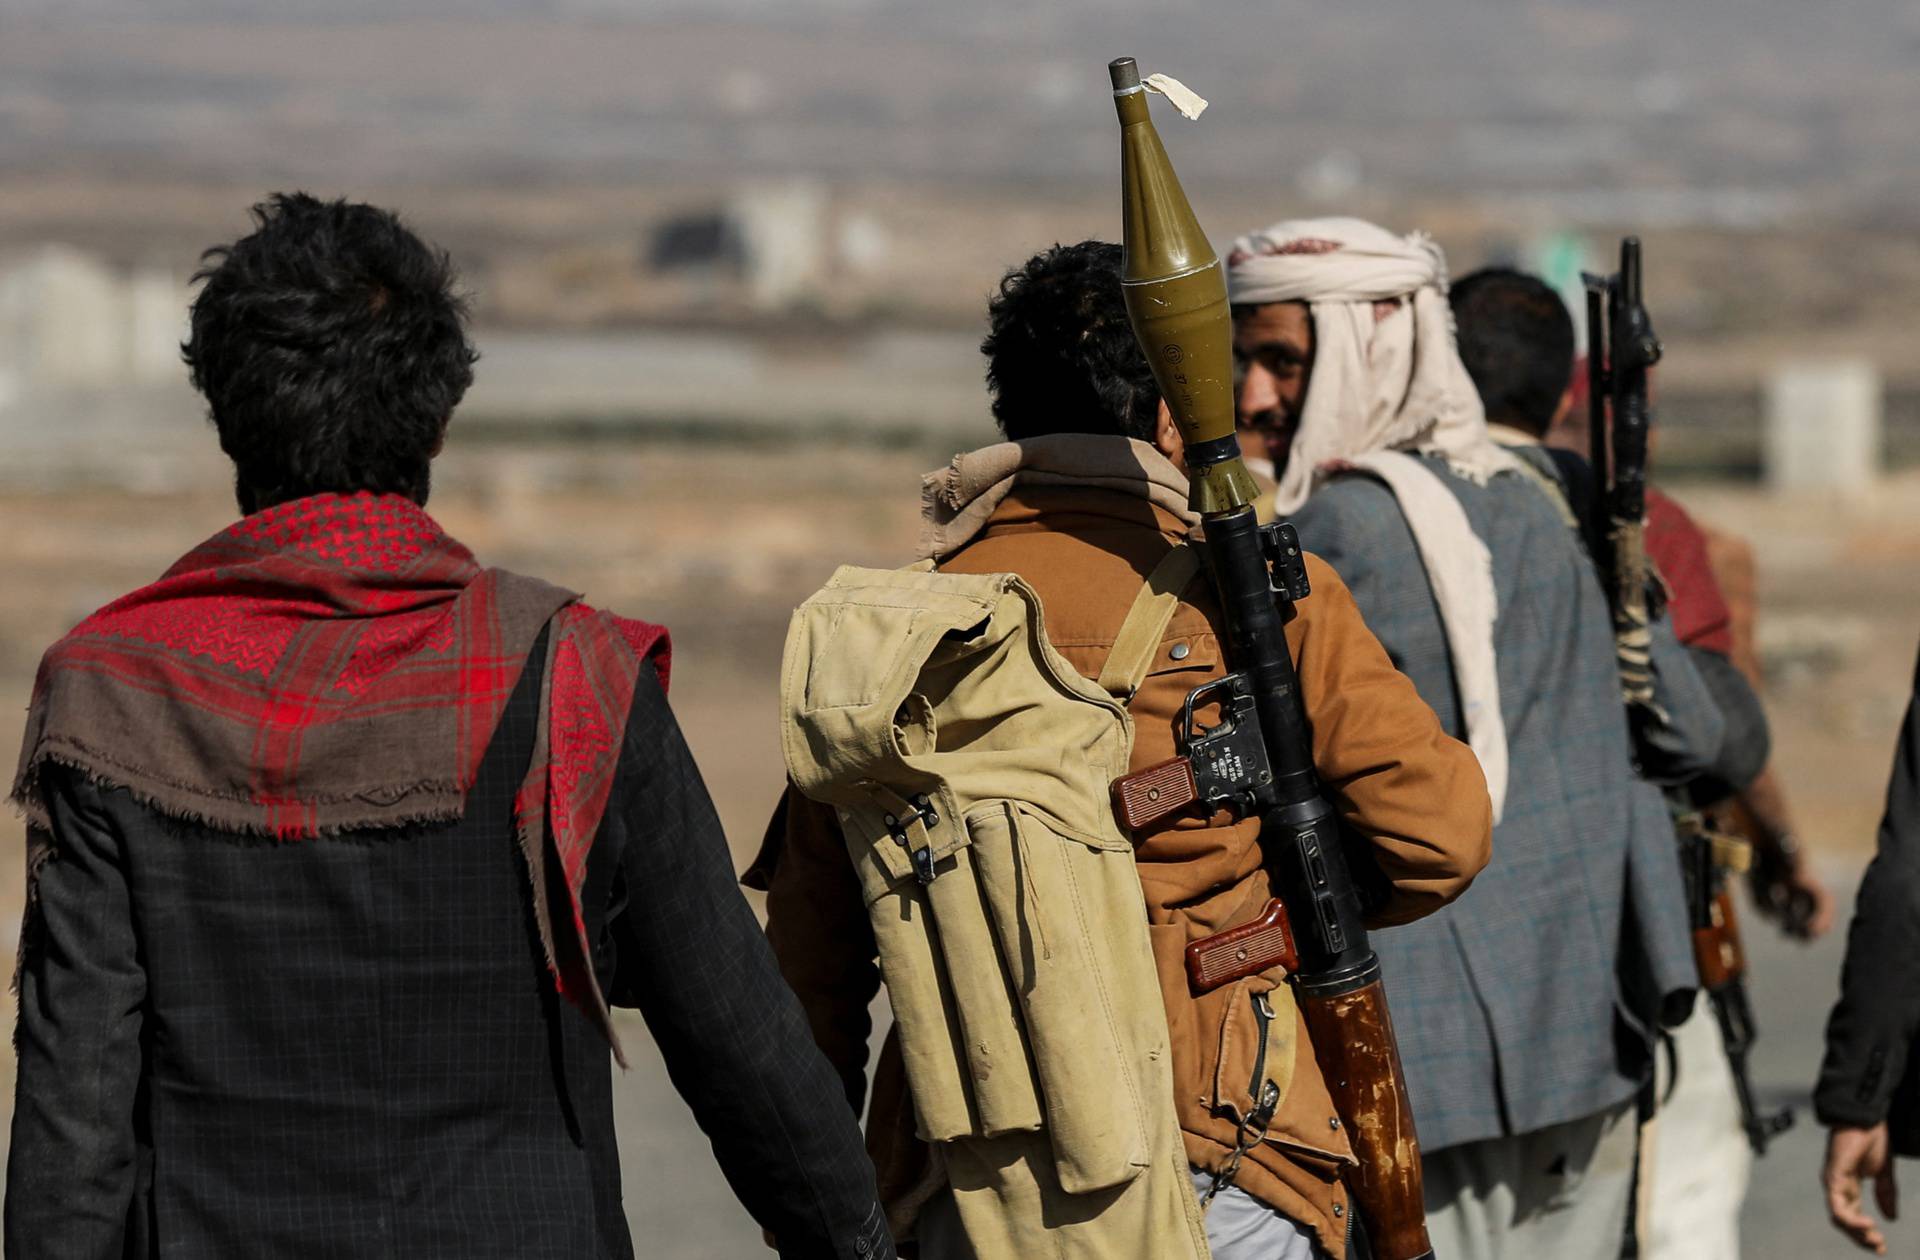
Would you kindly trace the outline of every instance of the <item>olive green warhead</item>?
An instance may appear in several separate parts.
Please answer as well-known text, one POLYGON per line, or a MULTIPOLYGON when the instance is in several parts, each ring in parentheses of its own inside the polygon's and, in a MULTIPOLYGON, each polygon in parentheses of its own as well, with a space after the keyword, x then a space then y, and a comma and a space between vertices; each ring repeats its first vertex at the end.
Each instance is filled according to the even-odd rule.
POLYGON ((1260 492, 1240 457, 1235 431, 1230 316, 1223 268, 1199 225, 1150 117, 1147 90, 1132 57, 1110 62, 1115 103, 1122 130, 1123 285, 1130 321, 1185 442, 1191 484, 1190 507, 1205 516, 1252 504, 1260 492))

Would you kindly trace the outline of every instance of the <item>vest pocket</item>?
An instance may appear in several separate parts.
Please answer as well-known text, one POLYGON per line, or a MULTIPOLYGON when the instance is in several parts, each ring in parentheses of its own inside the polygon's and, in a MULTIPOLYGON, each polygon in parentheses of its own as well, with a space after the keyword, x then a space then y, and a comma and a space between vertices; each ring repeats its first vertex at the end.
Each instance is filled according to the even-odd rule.
MULTIPOLYGON (((1251 976, 1228 987, 1221 1017, 1212 1102, 1215 1113, 1238 1124, 1261 1111, 1271 1085, 1274 1105, 1285 1098, 1294 1070, 1296 1014, 1290 991, 1263 976, 1251 976)), ((1274 1111, 1266 1108, 1269 1124, 1274 1111)))
POLYGON ((1218 1029, 1217 1052, 1204 1100, 1214 1116, 1239 1126, 1260 1111, 1264 1088, 1272 1086, 1274 1106, 1257 1135, 1260 1143, 1288 1151, 1292 1157, 1332 1171, 1354 1162, 1344 1129, 1331 1125, 1332 1107, 1316 1069, 1301 1087, 1307 1094, 1287 1105, 1293 1093, 1299 1054, 1312 1055, 1292 991, 1276 971, 1246 978, 1199 999, 1202 1029, 1218 1029))
POLYGON ((1016 992, 993 927, 973 846, 953 850, 954 867, 926 885, 925 892, 933 910, 930 926, 938 939, 952 993, 953 1025, 960 1044, 959 1055, 973 1090, 976 1117, 972 1132, 985 1137, 1038 1129, 1042 1122, 1041 1102, 1036 1096, 1027 1046, 1019 1024, 1016 992))
POLYGON ((992 929, 1024 1023, 1061 1187, 1069 1193, 1085 1193, 1121 1185, 1139 1175, 1149 1161, 1147 1089, 1163 1088, 1167 1036, 1146 928, 1138 877, 1130 851, 1097 846, 1055 827, 1037 812, 1011 801, 990 801, 967 812, 971 854, 992 929))
MULTIPOLYGON (((933 880, 920 882, 893 831, 876 825, 863 826, 859 813, 842 810, 842 828, 864 883, 882 972, 896 1024, 916 1116, 918 1137, 933 1142, 1038 1130, 1043 1120, 1017 1012, 1017 999, 998 948, 964 827, 944 827, 933 880), (856 839, 864 832, 877 832, 875 840, 856 839)), ((930 839, 925 832, 911 839, 924 844, 930 839)))

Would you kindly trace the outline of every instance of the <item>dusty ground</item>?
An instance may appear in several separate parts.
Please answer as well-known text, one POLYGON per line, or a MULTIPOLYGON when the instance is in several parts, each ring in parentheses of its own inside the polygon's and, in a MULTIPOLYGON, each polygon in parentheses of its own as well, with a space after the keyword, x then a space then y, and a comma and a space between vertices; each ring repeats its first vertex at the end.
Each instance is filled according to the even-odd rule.
MULTIPOLYGON (((918 505, 917 476, 939 456, 903 451, 604 447, 449 452, 432 508, 486 562, 536 572, 584 591, 598 604, 672 625, 676 642, 674 700, 743 864, 754 846, 781 779, 772 714, 779 647, 789 610, 841 562, 888 564, 908 560, 918 505)), ((1778 756, 1809 846, 1845 878, 1869 848, 1920 630, 1920 481, 1908 480, 1847 501, 1770 499, 1747 487, 1677 487, 1699 517, 1741 532, 1756 544, 1778 756)), ((231 519, 231 505, 212 467, 201 488, 140 497, 104 490, 0 496, 0 656, 0 702, 21 713, 40 649, 95 605, 156 575, 175 556, 231 519)), ((707 1164, 685 1157, 690 1123, 651 1057, 640 1053, 621 1090, 630 1215, 652 1241, 647 1254, 668 1257, 752 1255, 754 1233, 707 1164)), ((1786 1097, 1806 1089, 1838 959, 1836 943, 1785 958, 1770 990, 1762 974, 1762 1020, 1778 1033, 1762 1087, 1786 1097)), ((1761 1170, 1764 1213, 1748 1255, 1828 1254, 1818 1233, 1784 1251, 1793 1195, 1811 1212, 1809 1134, 1761 1170)), ((11 938, 20 898, 20 828, 10 817, 0 824, 0 921, 11 938)))

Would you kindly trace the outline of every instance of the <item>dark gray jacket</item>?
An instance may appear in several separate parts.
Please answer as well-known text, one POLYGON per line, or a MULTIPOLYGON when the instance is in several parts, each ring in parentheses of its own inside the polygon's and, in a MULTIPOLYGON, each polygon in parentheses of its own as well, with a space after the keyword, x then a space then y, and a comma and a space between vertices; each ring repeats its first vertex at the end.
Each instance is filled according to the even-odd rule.
MULTIPOLYGON (((120 789, 49 771, 56 856, 43 870, 20 978, 19 1071, 5 1209, 6 1255, 81 1260, 160 1257, 615 1259, 634 1256, 623 1211, 607 1042, 583 1014, 553 991, 511 820, 540 715, 540 669, 527 668, 502 717, 459 822, 285 843, 244 838, 159 817, 120 789)), ((652 669, 641 670, 611 802, 589 857, 582 903, 608 999, 638 1007, 737 1194, 793 1257, 865 1260, 892 1255, 859 1132, 735 881, 720 825, 652 669)))
MULTIPOLYGON (((1697 982, 1672 824, 1658 788, 1635 776, 1605 597, 1580 544, 1540 485, 1512 473, 1475 485, 1430 460, 1491 552, 1498 603, 1495 644, 1510 758, 1509 786, 1489 865, 1460 900, 1415 923, 1376 934, 1422 1144, 1429 1150, 1536 1129, 1601 1112, 1632 1097, 1647 1062, 1647 1023, 1681 1013, 1697 982)), ((1347 475, 1324 487, 1292 518, 1306 547, 1331 563, 1350 587, 1371 629, 1454 736, 1465 737, 1444 629, 1410 530, 1391 491, 1373 478, 1347 475)), ((1668 627, 1656 622, 1655 660, 1663 706, 1680 718, 1666 758, 1683 778, 1712 765, 1722 740, 1719 714, 1668 627)), ((1553 470, 1543 453, 1525 452, 1543 472, 1553 470)))
POLYGON ((1828 1023, 1826 1052, 1813 1102, 1823 1124, 1868 1127, 1887 1119, 1897 1153, 1920 1158, 1920 1001, 1920 669, 1919 665, 1894 764, 1876 854, 1863 879, 1850 932, 1839 998, 1828 1023))

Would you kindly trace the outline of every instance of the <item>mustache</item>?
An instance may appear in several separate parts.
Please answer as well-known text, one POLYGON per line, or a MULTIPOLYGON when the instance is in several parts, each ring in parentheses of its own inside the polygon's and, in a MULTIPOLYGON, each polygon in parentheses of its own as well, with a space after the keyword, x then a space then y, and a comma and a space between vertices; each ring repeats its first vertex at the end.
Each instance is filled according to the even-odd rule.
POLYGON ((1268 408, 1259 411, 1243 414, 1239 419, 1240 426, 1247 429, 1285 433, 1291 433, 1296 427, 1295 417, 1287 410, 1280 408, 1268 408))

